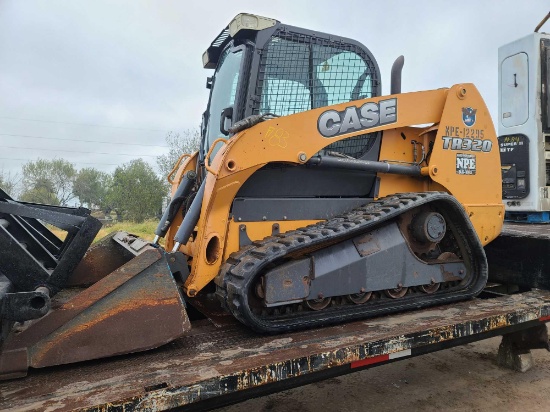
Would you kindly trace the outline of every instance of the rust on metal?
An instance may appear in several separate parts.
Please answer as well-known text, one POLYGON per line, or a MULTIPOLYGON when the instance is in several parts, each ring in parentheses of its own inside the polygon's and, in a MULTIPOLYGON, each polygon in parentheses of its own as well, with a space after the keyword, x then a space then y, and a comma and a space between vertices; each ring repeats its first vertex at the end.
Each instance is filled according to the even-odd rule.
POLYGON ((450 281, 461 280, 461 278, 455 275, 454 274, 452 271, 449 271, 445 270, 445 265, 440 265, 440 270, 444 281, 448 282, 450 281))
POLYGON ((67 286, 88 286, 95 283, 134 257, 130 252, 124 253, 112 239, 118 233, 114 231, 90 247, 81 261, 69 277, 67 286))
POLYGON ((62 293, 56 296, 52 311, 42 318, 27 322, 18 330, 14 330, 6 339, 0 354, 0 379, 25 376, 28 367, 44 367, 100 358, 158 347, 182 336, 191 328, 180 290, 169 270, 162 252, 157 249, 150 248, 91 286, 76 293, 62 293))
POLYGON ((434 242, 426 242, 424 243, 419 241, 412 235, 411 231, 412 221, 419 211, 431 211, 430 207, 423 207, 420 209, 415 209, 413 213, 413 211, 406 212, 399 216, 398 222, 398 226, 402 235, 406 240, 411 249, 415 253, 418 255, 426 254, 435 249, 438 243, 434 242))
POLYGON ((506 222, 503 227, 501 234, 501 236, 506 237, 532 238, 545 239, 550 240, 550 225, 546 224, 512 223, 506 222))
POLYGON ((67 286, 90 286, 132 259, 143 249, 147 246, 147 243, 141 239, 125 232, 118 232, 116 231, 109 234, 91 246, 87 251, 84 257, 69 277, 67 286))
POLYGON ((215 326, 207 319, 195 322, 193 330, 177 341, 150 352, 44 371, 32 371, 27 378, 0 383, 0 409, 32 409, 58 411, 77 409, 91 411, 120 410, 146 410, 159 411, 209 400, 241 391, 336 368, 349 367, 353 362, 375 360, 385 354, 390 358, 395 355, 490 332, 505 334, 509 327, 535 322, 550 316, 550 292, 534 291, 521 294, 483 300, 477 300, 349 323, 341 325, 273 336, 264 336, 255 334, 235 321, 226 320, 223 326, 215 326))
POLYGON ((364 257, 372 254, 377 252, 381 250, 379 243, 378 245, 378 240, 377 236, 373 236, 370 232, 360 237, 353 239, 354 244, 360 256, 364 257))

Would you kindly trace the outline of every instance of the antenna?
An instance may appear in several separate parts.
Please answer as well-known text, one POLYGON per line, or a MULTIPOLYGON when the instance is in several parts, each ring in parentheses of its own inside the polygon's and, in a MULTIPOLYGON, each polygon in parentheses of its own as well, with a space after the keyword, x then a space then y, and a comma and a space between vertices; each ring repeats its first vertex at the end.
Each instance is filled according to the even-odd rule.
POLYGON ((536 33, 537 33, 539 29, 543 26, 550 17, 550 11, 544 18, 536 27, 534 31, 536 33))

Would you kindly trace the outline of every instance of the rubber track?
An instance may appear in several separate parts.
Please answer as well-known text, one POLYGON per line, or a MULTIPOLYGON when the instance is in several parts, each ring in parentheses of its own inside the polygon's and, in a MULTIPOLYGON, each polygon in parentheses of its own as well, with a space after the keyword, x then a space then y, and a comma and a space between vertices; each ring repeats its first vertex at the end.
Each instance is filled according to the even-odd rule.
POLYGON ((242 249, 232 254, 222 267, 216 282, 218 286, 217 293, 223 304, 238 320, 257 331, 275 333, 342 322, 354 319, 378 316, 393 312, 453 302, 474 297, 481 292, 487 281, 487 262, 483 248, 473 227, 461 204, 452 196, 443 192, 397 194, 385 197, 332 219, 302 228, 266 238, 242 249), (349 305, 330 307, 321 311, 301 311, 286 315, 264 317, 254 314, 248 304, 249 287, 254 284, 254 279, 270 264, 276 264, 289 254, 295 257, 370 231, 412 209, 431 202, 436 202, 438 210, 445 215, 448 225, 453 227, 453 233, 458 242, 462 242, 466 255, 462 257, 469 265, 468 269, 470 280, 458 289, 439 291, 433 294, 425 294, 393 300, 377 300, 360 305, 349 305))

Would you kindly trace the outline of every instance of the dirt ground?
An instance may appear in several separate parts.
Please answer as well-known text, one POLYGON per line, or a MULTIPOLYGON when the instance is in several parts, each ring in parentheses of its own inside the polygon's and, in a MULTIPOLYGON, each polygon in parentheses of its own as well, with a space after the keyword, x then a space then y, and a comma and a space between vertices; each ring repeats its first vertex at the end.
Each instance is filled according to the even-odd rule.
POLYGON ((495 359, 501 338, 499 337, 369 369, 248 401, 218 410, 233 412, 240 411, 284 412, 357 411, 500 411, 550 411, 550 353, 544 350, 532 350, 535 367, 523 374, 498 367, 495 359))

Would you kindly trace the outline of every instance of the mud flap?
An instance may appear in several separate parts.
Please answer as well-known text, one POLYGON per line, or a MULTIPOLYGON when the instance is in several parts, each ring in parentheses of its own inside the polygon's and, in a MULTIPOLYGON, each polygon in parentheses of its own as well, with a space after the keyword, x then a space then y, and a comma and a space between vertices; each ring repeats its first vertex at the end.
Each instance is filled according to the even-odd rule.
POLYGON ((191 328, 181 291, 173 276, 163 251, 153 247, 138 238, 119 232, 106 239, 90 250, 69 283, 94 283, 87 288, 72 288, 64 289, 52 298, 52 309, 42 318, 16 324, 5 339, 0 355, 0 380, 26 376, 28 367, 39 368, 101 358, 155 348, 180 337, 191 328), (120 266, 107 275, 105 268, 111 269, 120 266))

